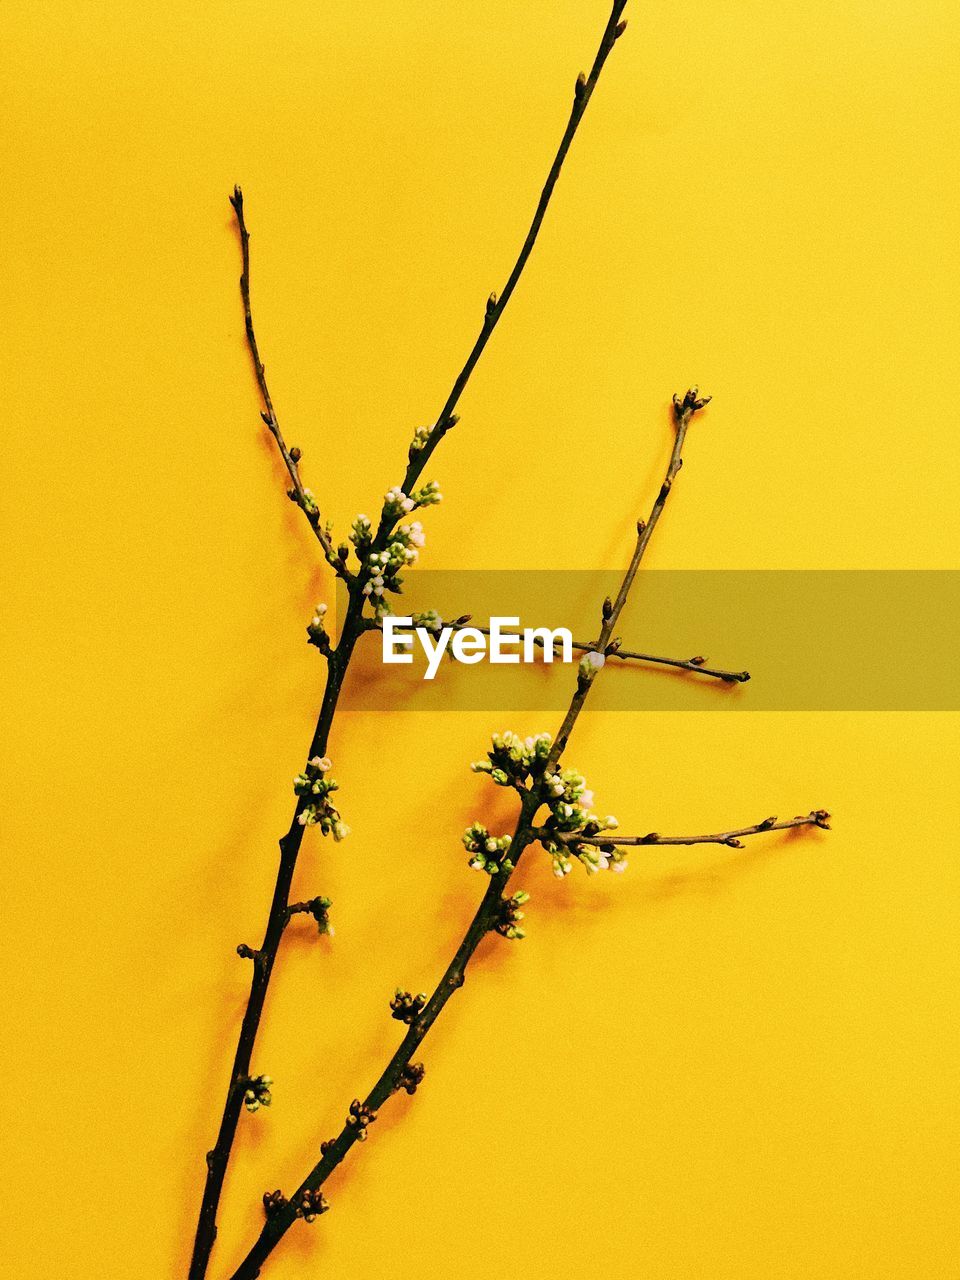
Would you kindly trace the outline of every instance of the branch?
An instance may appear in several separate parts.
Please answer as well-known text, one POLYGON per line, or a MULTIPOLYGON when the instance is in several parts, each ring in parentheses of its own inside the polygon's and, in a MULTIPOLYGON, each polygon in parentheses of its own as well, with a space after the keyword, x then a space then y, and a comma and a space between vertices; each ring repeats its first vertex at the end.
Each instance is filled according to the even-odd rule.
MULTIPOLYGON (((608 647, 606 657, 614 657, 622 661, 632 660, 669 666, 691 673, 715 678, 726 683, 745 683, 751 679, 749 671, 734 672, 707 666, 705 658, 697 656, 684 660, 652 655, 640 652, 608 647)), ((470 615, 463 615, 462 619, 439 623, 432 631, 444 626, 456 631, 469 627, 489 637, 490 628, 476 627, 470 620, 470 615)), ((597 651, 595 642, 571 640, 571 649, 584 653, 597 651)), ((540 648, 545 648, 545 642, 540 636, 533 636, 533 644, 540 648)), ((377 620, 368 629, 382 631, 382 622, 377 620)))
MULTIPOLYGON (((492 876, 479 906, 446 971, 429 999, 402 994, 392 1006, 409 1025, 403 1040, 365 1100, 351 1103, 351 1113, 337 1137, 323 1144, 321 1159, 314 1165, 289 1201, 272 1211, 250 1251, 230 1280, 255 1280, 263 1264, 298 1216, 305 1216, 320 1189, 357 1141, 362 1141, 381 1106, 404 1085, 413 1056, 453 994, 464 982, 467 968, 481 940, 499 924, 506 903, 503 894, 527 846, 537 838, 534 818, 543 801, 541 778, 522 794, 520 813, 509 845, 511 865, 503 866, 499 874, 492 876)), ((677 433, 666 477, 647 524, 639 524, 637 546, 614 602, 605 602, 603 626, 593 649, 603 652, 625 604, 642 557, 679 467, 682 447, 691 417, 708 402, 693 391, 673 403, 677 433)), ((578 677, 577 688, 544 767, 545 775, 557 764, 601 665, 590 664, 583 660, 578 677)))
POLYGON ((301 451, 296 447, 288 449, 281 431, 266 379, 265 367, 261 359, 252 318, 250 287, 250 273, 249 234, 244 217, 243 194, 238 184, 229 200, 234 210, 241 243, 242 265, 240 288, 244 312, 247 343, 264 407, 261 416, 275 440, 292 482, 288 495, 303 511, 312 530, 320 543, 326 559, 340 577, 349 583, 353 576, 347 568, 344 556, 334 549, 329 533, 322 521, 317 503, 311 491, 304 487, 299 470, 301 451))
MULTIPOLYGON (((216 1219, 228 1162, 244 1102, 244 1082, 250 1078, 250 1066, 270 981, 284 931, 292 914, 310 909, 321 932, 331 932, 328 923, 324 928, 326 898, 289 905, 289 895, 306 827, 298 821, 310 798, 300 795, 288 830, 279 843, 280 855, 277 875, 263 940, 259 950, 242 943, 237 949, 240 956, 254 961, 251 988, 241 1027, 216 1142, 206 1157, 207 1170, 188 1280, 204 1280, 217 1233, 216 1219)), ((352 651, 361 632, 355 618, 347 617, 337 648, 329 655, 325 691, 307 758, 324 757, 332 723, 352 651)))
POLYGON ((589 837, 580 832, 567 833, 537 829, 536 836, 567 845, 594 844, 605 850, 607 846, 688 845, 707 844, 723 845, 734 848, 743 848, 742 837, 807 826, 814 826, 828 831, 830 814, 825 810, 816 810, 808 814, 781 821, 774 817, 769 817, 754 825, 719 833, 691 836, 664 836, 657 832, 632 836, 611 836, 604 832, 598 836, 589 837))
MULTIPOLYGON (((492 293, 487 301, 481 330, 433 426, 420 448, 412 451, 401 488, 409 495, 441 439, 458 421, 454 411, 477 363, 507 306, 535 244, 565 159, 609 54, 627 24, 619 19, 628 0, 615 0, 588 77, 582 72, 576 81, 570 117, 545 182, 529 229, 516 261, 500 294, 492 293)), ((379 551, 389 527, 382 519, 375 543, 379 551)))
MULTIPOLYGON (((604 623, 593 651, 597 659, 596 670, 603 665, 616 623, 623 609, 643 556, 670 494, 674 480, 682 465, 682 451, 688 427, 692 417, 710 401, 711 397, 700 397, 695 386, 688 391, 682 400, 674 395, 673 406, 676 434, 665 478, 646 522, 639 520, 637 526, 637 541, 631 561, 615 600, 604 602, 604 623)), ((589 692, 590 677, 581 676, 576 693, 546 762, 548 769, 556 763, 563 751, 589 692)))
MULTIPOLYGON (((289 830, 280 842, 280 862, 263 944, 258 951, 244 944, 241 954, 255 960, 251 992, 244 1017, 216 1144, 207 1156, 207 1175, 188 1280, 204 1280, 217 1233, 216 1218, 225 1174, 241 1111, 243 1092, 238 1083, 247 1077, 273 966, 290 911, 289 894, 305 828, 298 823, 306 801, 300 797, 289 830)), ((345 553, 334 549, 312 493, 303 486, 299 473, 300 450, 285 445, 271 398, 253 326, 250 298, 249 233, 244 219, 242 191, 237 186, 231 199, 241 241, 242 269, 240 281, 247 340, 264 409, 261 415, 276 442, 292 482, 291 497, 302 508, 331 566, 348 585, 350 598, 338 646, 329 655, 324 697, 307 759, 324 755, 341 688, 356 643, 365 628, 360 580, 346 568, 345 553)), ((619 19, 627 0, 615 0, 589 77, 578 78, 571 116, 542 193, 528 234, 499 301, 492 297, 486 307, 483 328, 423 448, 412 453, 402 486, 409 493, 443 435, 455 422, 453 410, 513 292, 535 242, 563 162, 608 55, 626 25, 619 19)), ((285 1221, 284 1232, 298 1211, 307 1218, 314 1193, 305 1185, 297 1205, 288 1204, 274 1212, 269 1220, 272 1230, 285 1221)), ((383 514, 372 550, 383 550, 393 523, 383 514)), ((487 928, 485 923, 468 950, 470 955, 487 928)), ((397 1081, 409 1067, 409 1057, 398 1069, 397 1081)))
MULTIPOLYGON (((715 678, 725 683, 747 683, 751 678, 750 672, 746 670, 737 672, 713 668, 706 665, 706 659, 698 655, 687 660, 674 659, 621 649, 607 652, 606 656, 624 660, 633 660, 667 666, 692 673, 715 678)), ((573 648, 585 650, 589 647, 575 642, 573 648)))

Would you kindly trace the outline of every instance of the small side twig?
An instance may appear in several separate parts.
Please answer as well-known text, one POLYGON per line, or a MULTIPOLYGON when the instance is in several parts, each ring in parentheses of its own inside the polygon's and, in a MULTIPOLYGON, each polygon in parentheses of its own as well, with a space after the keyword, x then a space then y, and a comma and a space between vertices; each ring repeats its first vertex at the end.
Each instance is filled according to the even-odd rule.
MULTIPOLYGON (((608 646, 605 656, 617 658, 622 661, 635 661, 663 665, 694 674, 715 678, 726 683, 745 683, 751 679, 750 672, 745 670, 739 672, 709 667, 705 657, 695 656, 689 659, 676 659, 608 646)), ((460 631, 467 627, 489 637, 489 628, 474 626, 467 615, 465 619, 441 623, 455 631, 460 631)), ((597 652, 596 642, 571 640, 572 650, 582 653, 597 652)), ((546 648, 542 637, 534 635, 531 642, 538 648, 546 648)), ((382 622, 378 619, 368 628, 372 630, 382 630, 382 622)))
MULTIPOLYGON (((651 832, 644 835, 612 836, 606 833, 590 839, 602 848, 618 846, 686 846, 702 844, 722 845, 734 848, 743 848, 743 838, 775 831, 811 826, 829 830, 830 814, 825 810, 816 810, 807 814, 780 821, 775 817, 769 817, 753 825, 723 832, 700 835, 663 835, 657 832, 651 832)), ((538 829, 537 834, 553 841, 573 846, 586 841, 582 833, 545 832, 538 829)))
POLYGON ((261 412, 261 417, 274 438, 289 475, 292 486, 287 495, 300 507, 323 550, 326 560, 341 578, 349 583, 354 576, 347 568, 344 556, 333 545, 330 534, 323 521, 314 495, 302 482, 299 466, 301 451, 296 447, 288 448, 282 434, 266 378, 265 366, 261 358, 253 322, 251 305, 249 233, 245 219, 242 189, 237 184, 230 199, 235 215, 241 243, 242 266, 240 288, 244 312, 246 338, 264 408, 261 412))

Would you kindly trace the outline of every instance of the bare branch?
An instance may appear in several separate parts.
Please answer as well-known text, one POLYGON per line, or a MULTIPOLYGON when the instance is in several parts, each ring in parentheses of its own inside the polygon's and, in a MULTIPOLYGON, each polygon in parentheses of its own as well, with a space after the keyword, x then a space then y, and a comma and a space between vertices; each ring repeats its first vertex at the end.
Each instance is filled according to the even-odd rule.
POLYGON ((300 450, 295 447, 288 449, 281 431, 266 378, 265 368, 260 355, 252 317, 250 286, 250 270, 249 235, 244 216, 243 196, 240 186, 235 186, 230 202, 234 210, 241 243, 242 271, 240 278, 240 288, 244 311, 246 338, 264 408, 261 417, 273 436, 293 484, 287 495, 300 507, 323 550, 326 559, 340 577, 349 582, 353 577, 339 553, 334 549, 329 532, 322 521, 316 500, 310 490, 304 487, 299 470, 300 450))
MULTIPOLYGON (((628 0, 614 0, 611 14, 606 24, 589 76, 581 75, 576 81, 570 117, 543 187, 531 224, 516 261, 500 294, 492 293, 486 303, 481 330, 426 440, 418 450, 412 451, 401 488, 409 494, 441 439, 458 420, 454 412, 477 363, 507 306, 535 244, 565 159, 609 54, 626 27, 626 22, 619 20, 628 0)), ((375 545, 379 551, 389 526, 382 520, 375 545)))
MULTIPOLYGON (((715 678, 726 683, 745 683, 751 679, 749 671, 731 671, 709 667, 705 658, 698 656, 687 659, 676 659, 618 648, 614 649, 608 646, 606 657, 612 657, 622 661, 635 661, 663 665, 694 674, 715 678)), ((488 637, 490 633, 489 628, 475 626, 467 617, 466 621, 443 622, 438 626, 446 626, 457 632, 469 627, 488 637)), ((572 650, 583 653, 597 651, 597 642, 571 640, 572 650)), ((533 644, 542 649, 546 647, 542 637, 534 635, 532 639, 533 644)), ((378 619, 368 628, 372 630, 382 630, 382 622, 378 619)))

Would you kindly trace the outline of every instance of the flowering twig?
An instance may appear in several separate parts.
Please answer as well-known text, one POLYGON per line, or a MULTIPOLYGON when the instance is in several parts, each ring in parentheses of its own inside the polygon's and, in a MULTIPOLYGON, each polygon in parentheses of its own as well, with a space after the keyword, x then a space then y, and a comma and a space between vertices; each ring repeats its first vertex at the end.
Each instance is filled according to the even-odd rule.
MULTIPOLYGON (((312 762, 325 760, 327 743, 342 686, 357 641, 367 626, 363 612, 366 599, 381 601, 383 591, 399 589, 399 568, 413 559, 422 538, 418 525, 394 527, 404 513, 440 500, 435 483, 413 491, 439 440, 456 423, 454 409, 517 284, 534 245, 565 158, 608 55, 626 25, 619 20, 627 0, 614 0, 589 77, 581 75, 577 80, 571 114, 539 200, 530 229, 500 297, 492 295, 486 305, 482 329, 433 427, 416 431, 403 483, 388 492, 375 534, 365 517, 358 517, 351 536, 362 564, 356 575, 346 568, 347 544, 334 545, 329 527, 322 521, 316 499, 303 484, 299 473, 300 450, 286 445, 277 420, 255 334, 251 312, 249 239, 241 189, 236 187, 231 199, 240 238, 242 263, 240 283, 247 340, 264 408, 261 414, 278 447, 291 480, 290 497, 303 510, 329 564, 346 583, 350 598, 336 647, 325 632, 320 608, 308 628, 309 639, 327 659, 327 675, 321 707, 307 756, 310 763, 297 780, 297 802, 290 828, 281 840, 278 871, 263 941, 257 950, 242 943, 238 954, 253 961, 251 990, 243 1019, 216 1143, 206 1156, 207 1172, 188 1280, 204 1280, 217 1232, 216 1219, 226 1171, 250 1075, 250 1064, 278 949, 291 913, 289 895, 306 825, 316 824, 339 839, 347 830, 325 792, 317 796, 314 788, 326 786, 324 771, 312 762)), ((308 1217, 322 1211, 309 1188, 290 1202, 271 1201, 271 1222, 287 1221, 286 1215, 308 1217)))
MULTIPOLYGON (((653 832, 644 835, 622 836, 612 836, 604 832, 595 836, 596 842, 603 851, 620 846, 686 846, 702 844, 713 844, 736 848, 743 848, 743 837, 808 826, 828 830, 830 815, 826 810, 818 810, 781 821, 774 817, 770 817, 750 826, 718 833, 691 836, 677 835, 671 836, 653 832)), ((575 846, 584 842, 583 834, 575 832, 565 833, 538 829, 536 835, 567 845, 575 846)))
MULTIPOLYGON (((588 832, 593 825, 600 831, 616 820, 594 821, 579 802, 587 797, 580 776, 557 767, 596 677, 604 664, 604 655, 650 539, 681 465, 681 453, 690 421, 709 401, 694 389, 674 401, 676 436, 666 476, 647 522, 639 521, 636 547, 615 599, 604 601, 600 634, 580 663, 576 689, 556 739, 544 734, 523 744, 512 735, 496 735, 489 763, 478 763, 476 770, 490 773, 495 782, 514 786, 521 798, 518 818, 512 836, 493 839, 477 824, 466 833, 465 844, 476 852, 472 864, 488 872, 490 879, 476 913, 443 976, 429 998, 398 991, 390 1007, 409 1026, 403 1040, 365 1099, 351 1104, 351 1112, 338 1135, 323 1144, 321 1157, 300 1184, 290 1203, 271 1212, 250 1252, 234 1273, 231 1280, 253 1280, 297 1216, 294 1206, 306 1196, 314 1196, 361 1137, 387 1099, 405 1085, 412 1058, 456 989, 463 985, 468 965, 482 939, 492 931, 508 937, 521 937, 519 908, 526 895, 506 898, 504 892, 527 846, 552 834, 535 823, 535 816, 545 803, 551 808, 551 822, 580 821, 588 832)), ((589 870, 610 863, 583 855, 589 870)), ((554 855, 561 874, 565 873, 563 852, 554 855)))

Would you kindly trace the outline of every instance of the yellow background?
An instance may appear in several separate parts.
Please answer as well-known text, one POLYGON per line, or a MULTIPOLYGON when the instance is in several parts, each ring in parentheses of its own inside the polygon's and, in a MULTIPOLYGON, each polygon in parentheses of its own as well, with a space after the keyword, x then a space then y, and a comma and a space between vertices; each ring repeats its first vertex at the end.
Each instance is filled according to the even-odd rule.
MULTIPOLYGON (((14 1, 5 8, 0 320, 4 347, 5 996, 5 1274, 17 1277, 181 1277, 249 974, 233 947, 257 941, 323 672, 302 634, 312 603, 330 588, 265 441, 242 337, 228 191, 243 182, 253 237, 255 309, 278 410, 311 485, 339 528, 397 481, 412 428, 432 420, 477 329, 487 293, 503 285, 567 115, 575 74, 590 61, 607 11, 602 0, 141 4, 14 1)), ((529 856, 530 937, 518 946, 492 942, 425 1047, 424 1089, 390 1104, 367 1145, 330 1183, 331 1215, 292 1232, 267 1274, 381 1280, 635 1276, 650 1280, 922 1280, 958 1276, 956 716, 739 714, 585 716, 569 754, 627 830, 707 828, 827 805, 836 832, 730 850, 647 850, 623 877, 553 883, 543 857, 529 856)), ((938 1, 677 4, 636 3, 576 142, 534 257, 433 467, 447 500, 427 518, 429 566, 592 567, 622 564, 668 456, 667 398, 696 380, 717 399, 689 440, 686 469, 648 558, 654 567, 957 567, 958 8, 938 1)), ((353 837, 340 847, 308 837, 296 889, 335 898, 335 942, 289 931, 254 1064, 276 1078, 274 1108, 242 1120, 211 1277, 224 1275, 260 1222, 259 1194, 292 1186, 399 1039, 386 1005, 394 986, 432 984, 482 889, 458 841, 468 819, 493 811, 490 791, 466 770, 493 728, 553 728, 518 717, 351 715, 338 721, 331 746, 353 837)))

